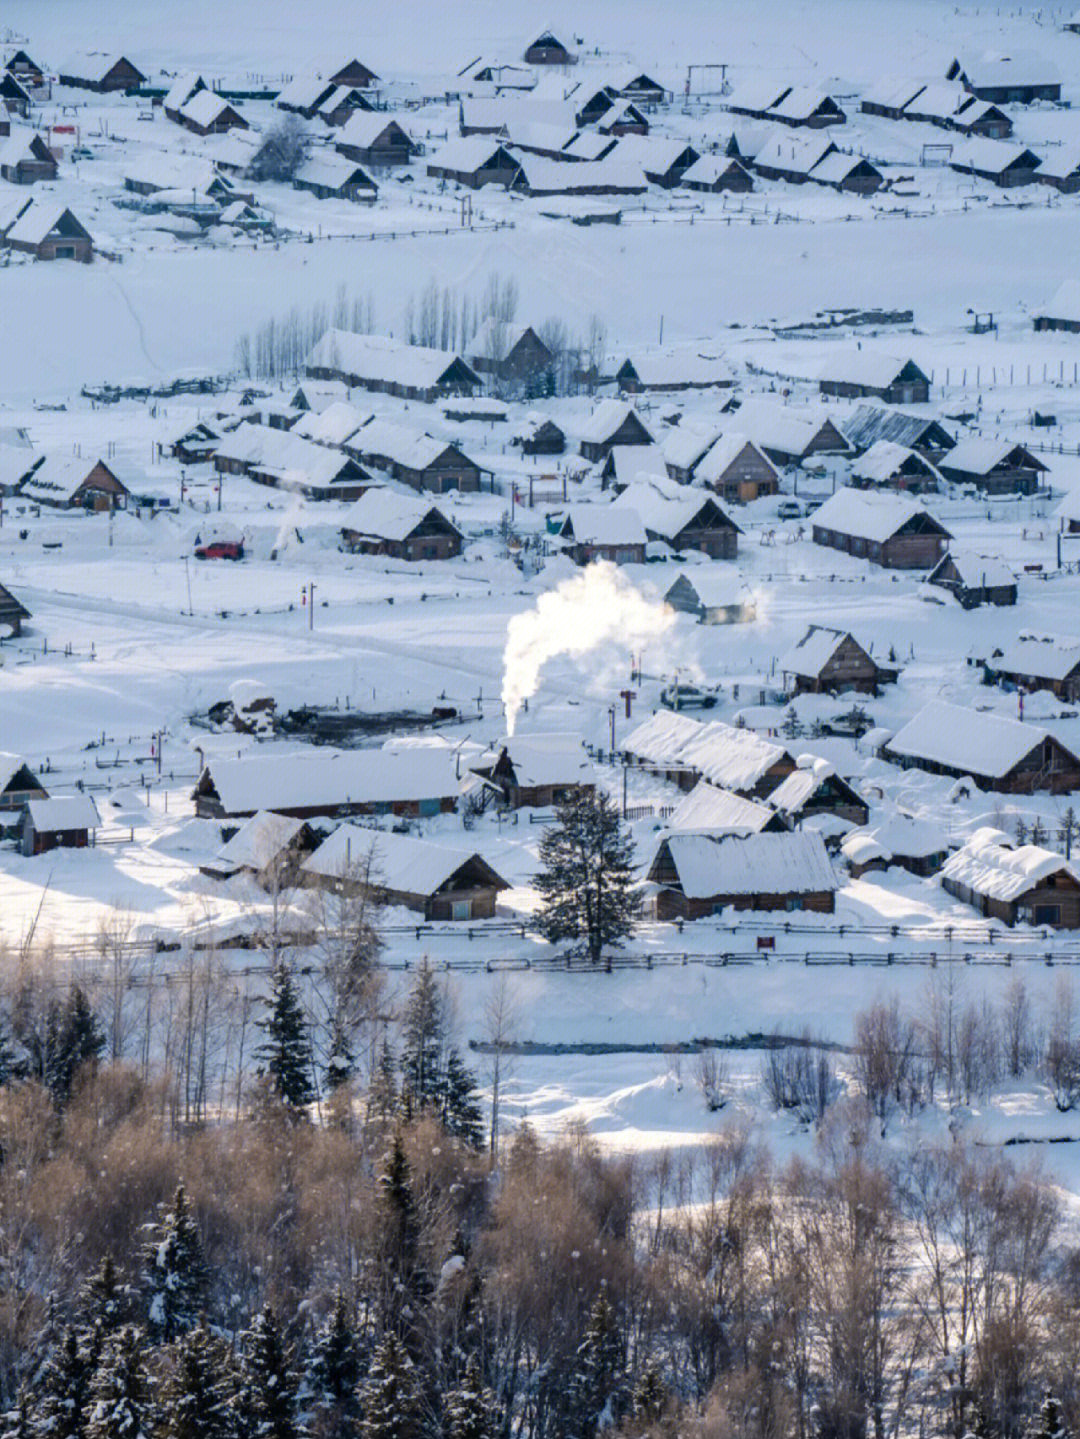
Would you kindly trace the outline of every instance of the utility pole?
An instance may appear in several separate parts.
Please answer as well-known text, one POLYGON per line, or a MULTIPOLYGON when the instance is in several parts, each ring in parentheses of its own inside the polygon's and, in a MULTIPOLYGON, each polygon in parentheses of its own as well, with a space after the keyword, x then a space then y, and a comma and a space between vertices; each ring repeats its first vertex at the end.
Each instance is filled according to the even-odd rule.
POLYGON ((309 581, 308 587, 309 609, 309 630, 313 630, 315 599, 315 591, 316 587, 314 582, 309 581))
POLYGON ((608 710, 610 725, 610 749, 613 761, 616 747, 615 727, 616 713, 616 709, 613 704, 608 710))
POLYGON ((193 610, 191 586, 190 571, 190 559, 186 555, 184 559, 187 585, 188 605, 188 614, 193 616, 193 610))

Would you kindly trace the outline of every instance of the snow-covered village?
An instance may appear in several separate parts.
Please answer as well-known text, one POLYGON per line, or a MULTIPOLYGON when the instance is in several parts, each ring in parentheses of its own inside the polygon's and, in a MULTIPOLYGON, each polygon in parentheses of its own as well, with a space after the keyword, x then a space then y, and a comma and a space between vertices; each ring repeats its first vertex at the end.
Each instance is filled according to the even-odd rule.
POLYGON ((311 5, 3 0, 0 24, 0 1405, 7 1439, 599 1439, 1068 1439, 1080 1431, 1080 18, 1068 3, 946 4, 939 0, 639 4, 311 5))

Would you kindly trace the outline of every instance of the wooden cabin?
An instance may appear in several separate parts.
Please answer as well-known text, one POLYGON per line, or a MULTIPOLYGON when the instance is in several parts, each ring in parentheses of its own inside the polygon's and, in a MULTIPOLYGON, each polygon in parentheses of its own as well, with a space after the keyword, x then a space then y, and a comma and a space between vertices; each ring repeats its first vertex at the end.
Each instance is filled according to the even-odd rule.
POLYGON ((341 528, 342 548, 351 553, 385 556, 408 562, 454 558, 462 554, 463 536, 439 509, 417 498, 380 488, 369 489, 343 518, 341 528))
POLYGON ((334 85, 344 87, 353 87, 361 89, 370 89, 378 83, 379 76, 363 63, 354 58, 338 68, 329 78, 334 85))
POLYGON ((486 787, 496 796, 500 806, 510 810, 525 808, 547 808, 595 792, 596 778, 594 769, 578 736, 566 734, 530 734, 504 739, 478 761, 470 764, 470 771, 485 781, 486 787))
POLYGON ((30 254, 37 260, 48 261, 67 259, 88 263, 93 260, 93 239, 87 230, 69 209, 49 197, 39 198, 34 197, 18 204, 5 215, 0 215, 0 247, 30 254))
POLYGON ((376 419, 361 427, 350 439, 346 447, 349 453, 359 455, 365 463, 382 470, 414 489, 440 494, 456 491, 474 493, 479 491, 484 470, 457 446, 423 432, 414 431, 388 421, 376 419))
POLYGON ((0 627, 6 627, 7 637, 18 637, 21 633, 23 621, 31 618, 31 613, 4 585, 0 584, 0 627))
POLYGON ((1080 871, 1060 854, 1035 845, 1018 845, 1000 830, 987 827, 977 830, 966 843, 946 861, 941 871, 942 888, 983 915, 1011 926, 1020 923, 1055 929, 1080 929, 1080 871))
POLYGON ((841 853, 848 864, 853 879, 868 873, 885 871, 894 866, 920 877, 928 877, 938 872, 948 857, 949 845, 945 835, 936 825, 898 813, 869 828, 863 828, 850 833, 842 840, 841 853))
POLYGON ((615 400, 604 400, 579 430, 580 452, 583 457, 593 462, 604 460, 612 447, 618 445, 650 445, 654 443, 652 436, 631 405, 615 400))
POLYGON ((319 154, 308 157, 297 169, 292 178, 293 188, 306 191, 321 199, 335 199, 369 203, 377 200, 378 186, 369 174, 358 164, 336 154, 319 154))
POLYGON ((48 793, 37 774, 31 769, 22 756, 0 751, 0 815, 9 815, 22 810, 28 801, 48 798, 48 793))
POLYGON ((474 371, 483 374, 492 374, 505 383, 526 383, 549 371, 554 363, 554 355, 531 326, 507 325, 489 318, 484 320, 469 346, 468 362, 474 371))
POLYGON ((636 511, 613 504, 608 505, 589 503, 570 505, 557 530, 558 537, 567 542, 566 553, 578 564, 583 566, 598 560, 606 560, 616 564, 645 563, 647 538, 644 524, 636 511))
POLYGON ((879 440, 870 446, 861 457, 854 462, 851 469, 851 482, 854 488, 873 489, 886 488, 902 493, 919 495, 939 492, 942 488, 940 472, 933 463, 917 451, 887 440, 879 440))
POLYGON ((824 759, 801 756, 795 769, 768 797, 768 802, 787 823, 797 828, 807 821, 827 815, 851 825, 866 825, 869 818, 869 806, 859 793, 824 759))
POLYGON ((724 571, 718 572, 711 567, 696 566, 678 576, 665 593, 663 601, 677 611, 694 615, 700 623, 713 625, 750 622, 756 618, 756 606, 751 592, 740 575, 724 571))
POLYGON ((200 866, 200 873, 215 879, 230 879, 239 874, 247 875, 261 888, 272 894, 296 885, 300 880, 303 861, 318 847, 318 835, 305 821, 269 811, 260 811, 236 830, 211 861, 200 866))
POLYGON ((59 70, 59 83, 65 86, 87 89, 101 93, 131 90, 145 83, 147 77, 123 55, 115 55, 102 52, 88 52, 71 57, 59 70))
POLYGON ((970 609, 985 604, 1010 606, 1017 604, 1018 590, 1016 576, 999 557, 982 555, 951 544, 949 550, 927 577, 927 583, 952 593, 964 609, 970 609))
POLYGON ((520 163, 502 144, 478 135, 453 140, 428 161, 426 167, 428 176, 478 190, 489 183, 509 189, 520 171, 520 163))
POLYGON ((38 181, 51 181, 56 179, 58 171, 57 162, 42 136, 36 133, 28 134, 18 133, 9 137, 0 147, 0 177, 11 183, 22 185, 32 184, 38 181))
POLYGON ((340 131, 334 146, 341 155, 360 164, 382 168, 394 168, 409 164, 418 151, 416 143, 396 120, 388 119, 385 113, 358 111, 354 113, 340 131))
POLYGON ((410 345, 384 336, 358 334, 340 329, 331 329, 318 341, 305 362, 305 374, 312 379, 340 381, 350 388, 360 388, 430 403, 439 398, 475 394, 482 386, 481 378, 461 357, 450 352, 410 345))
POLYGON ((838 352, 826 361, 819 378, 819 390, 824 395, 848 398, 874 397, 887 404, 923 404, 929 401, 930 379, 912 360, 899 360, 873 351, 849 350, 838 352))
POLYGON ((916 502, 897 495, 845 488, 837 491, 812 516, 813 543, 889 568, 929 570, 936 566, 952 536, 939 522, 916 502))
POLYGON ((1080 788, 1080 759, 1049 733, 1032 724, 935 699, 928 704, 883 746, 882 756, 906 768, 919 768, 930 773, 972 778, 980 789, 1019 794, 1046 793, 1067 794, 1080 788))
POLYGON ((40 855, 59 848, 85 848, 90 846, 93 834, 100 825, 100 818, 92 799, 84 794, 28 799, 24 804, 20 829, 21 853, 27 857, 40 855))
POLYGON ((1067 703, 1073 704, 1080 700, 1080 638, 1025 632, 1015 639, 994 647, 983 663, 987 677, 997 683, 1003 682, 1026 692, 1045 690, 1067 703))
POLYGON ((812 623, 796 645, 780 660, 779 665, 786 689, 791 693, 837 694, 848 691, 877 695, 882 684, 896 682, 897 670, 880 668, 869 653, 847 632, 812 623))
POLYGON ((717 914, 725 910, 833 913, 838 882, 822 839, 814 833, 763 833, 714 837, 706 834, 676 833, 661 840, 647 871, 647 881, 656 887, 656 918, 663 921, 692 920, 717 914))
POLYGON ((1042 477, 1049 473, 1049 467, 1022 445, 978 437, 963 439, 939 461, 939 470, 951 483, 971 485, 988 495, 1013 494, 1033 495, 1043 482, 1042 477))
POLYGON ((552 30, 546 30, 530 43, 524 53, 523 58, 527 64, 546 66, 567 66, 576 63, 577 56, 552 30))
POLYGON ((109 466, 102 459, 90 460, 77 457, 50 454, 23 485, 20 494, 27 500, 54 508, 77 509, 99 512, 126 508, 130 497, 128 489, 109 466))

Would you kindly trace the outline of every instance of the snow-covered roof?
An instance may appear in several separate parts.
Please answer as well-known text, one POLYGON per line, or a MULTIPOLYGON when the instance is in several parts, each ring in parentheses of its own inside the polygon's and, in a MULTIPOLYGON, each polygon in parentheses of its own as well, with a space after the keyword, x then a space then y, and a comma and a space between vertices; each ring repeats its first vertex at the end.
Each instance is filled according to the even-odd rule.
POLYGON ((542 733, 517 735, 499 740, 490 753, 482 758, 482 765, 495 762, 504 749, 513 768, 519 787, 528 788, 564 785, 590 785, 595 783, 595 769, 583 747, 580 736, 572 733, 542 733))
POLYGON ((811 623, 802 638, 779 660, 779 668, 781 672, 808 678, 817 678, 843 642, 848 637, 847 632, 811 623))
POLYGON ((939 700, 932 700, 888 741, 888 750, 898 756, 928 761, 982 778, 999 779, 1006 775, 1048 737, 1045 731, 1031 724, 939 700))
POLYGON ((955 147, 950 163, 953 167, 973 170, 992 175, 1000 174, 1007 168, 1014 166, 1021 168, 1035 168, 1027 163, 1032 158, 1037 166, 1041 163, 1026 146, 977 136, 966 139, 955 147))
POLYGON ((751 593, 742 575, 729 564, 716 565, 699 565, 689 570, 684 570, 672 583, 664 598, 669 597, 676 585, 682 583, 691 586, 702 606, 707 609, 722 608, 746 604, 751 601, 751 593))
POLYGON ((538 124, 554 127, 570 138, 576 129, 575 106, 566 100, 561 90, 550 98, 538 92, 540 87, 534 87, 528 96, 465 97, 461 102, 461 122, 464 128, 472 130, 503 130, 509 135, 518 133, 538 124))
POLYGON ((729 108, 748 111, 761 112, 773 109, 792 88, 774 79, 756 77, 754 78, 741 80, 727 101, 729 108))
POLYGON ((316 76, 296 76, 283 87, 277 96, 276 103, 281 108, 294 108, 298 110, 313 109, 318 105, 332 88, 331 82, 324 78, 316 76))
POLYGON ((216 451, 218 457, 242 463, 272 476, 285 488, 297 487, 318 488, 331 487, 343 470, 355 464, 346 455, 293 433, 260 423, 240 425, 232 434, 222 439, 216 451))
POLYGON ((485 166, 500 154, 506 155, 505 147, 498 139, 482 135, 472 135, 453 139, 427 158, 428 168, 435 167, 456 172, 471 173, 485 166))
POLYGON ((680 890, 689 899, 707 899, 711 896, 834 892, 839 885, 822 838, 814 833, 798 832, 794 833, 764 833, 715 839, 702 834, 671 834, 665 842, 678 875, 680 890))
POLYGON ((664 440, 662 448, 665 461, 677 469, 692 470, 722 435, 720 427, 715 425, 705 428, 697 428, 684 422, 671 430, 664 440))
POLYGON ((853 445, 862 448, 882 440, 913 446, 923 439, 927 430, 939 422, 878 403, 864 403, 857 406, 853 413, 840 419, 840 427, 844 435, 853 445))
POLYGON ((236 109, 231 103, 210 89, 202 89, 187 99, 179 108, 179 113, 195 124, 205 128, 214 124, 226 109, 236 109))
POLYGON ((457 449, 448 441, 434 437, 428 433, 376 417, 352 437, 351 448, 371 457, 372 461, 385 460, 411 470, 425 470, 449 449, 457 449))
POLYGON ((526 153, 517 155, 528 191, 538 194, 640 194, 647 190, 648 184, 640 165, 623 159, 618 148, 600 161, 569 162, 526 153))
POLYGON ((733 371, 723 356, 704 354, 686 347, 661 350, 644 350, 627 355, 627 362, 631 364, 641 383, 645 388, 678 385, 706 386, 713 385, 729 385, 733 383, 733 371))
POLYGON ((820 367, 819 379, 877 389, 886 389, 897 380, 905 368, 913 362, 876 351, 863 349, 837 349, 832 351, 820 367))
POLYGON ((138 184, 152 186, 157 190, 186 190, 204 194, 217 177, 213 164, 208 160, 199 157, 167 154, 147 154, 133 160, 124 170, 124 178, 138 184))
POLYGON ((788 120, 799 121, 807 119, 828 102, 835 104, 826 94, 811 87, 803 86, 796 86, 791 88, 783 98, 769 108, 769 118, 783 118, 788 120))
POLYGON ((1080 666, 1080 638, 1068 636, 1026 632, 996 648, 988 662, 989 667, 998 673, 1013 674, 1051 680, 1063 680, 1073 675, 1080 666))
POLYGON ((361 149, 371 148, 388 127, 395 124, 408 135, 408 131, 395 116, 391 116, 384 112, 371 112, 356 109, 339 132, 336 141, 337 147, 349 146, 361 149))
MULTIPOLYGON (((986 475, 1008 459, 1017 446, 1014 442, 975 436, 961 439, 941 461, 942 467, 948 470, 956 470, 978 475, 986 475)), ((1030 456, 1030 468, 1042 470, 1046 468, 1036 457, 1030 456)))
POLYGON ((826 131, 816 130, 798 131, 784 125, 777 125, 762 145, 754 159, 755 167, 808 175, 835 146, 826 131))
POLYGON ((0 793, 7 789, 11 782, 27 762, 22 755, 6 752, 0 752, 0 793))
POLYGON ((848 154, 839 150, 835 150, 826 155, 813 169, 811 173, 813 180, 823 183, 841 185, 858 167, 870 163, 862 154, 848 154))
POLYGON ((707 154, 701 156, 683 172, 682 180, 683 184, 692 184, 713 185, 733 167, 737 169, 744 168, 736 156, 707 154))
POLYGON ((934 573, 951 560, 959 575, 959 583, 968 588, 1001 588, 1015 585, 1016 577, 1007 564, 997 556, 982 555, 968 548, 951 545, 948 552, 944 555, 934 573))
MULTIPOLYGON (((370 881, 375 885, 395 893, 430 895, 438 890, 472 859, 483 859, 476 851, 453 849, 421 839, 386 831, 376 831, 345 823, 337 828, 304 863, 303 869, 310 874, 331 879, 345 878, 354 867, 362 866, 366 869, 370 855, 370 881)), ((507 884, 496 876, 498 887, 507 888, 507 884)))
POLYGON ((90 829, 100 827, 100 817, 91 796, 83 794, 54 796, 44 799, 31 799, 26 803, 31 824, 38 833, 90 829))
POLYGON ((6 232, 6 239, 11 243, 41 244, 59 225, 66 215, 70 215, 70 211, 63 204, 53 200, 33 198, 23 210, 15 222, 6 232))
POLYGON ((358 184, 375 192, 378 186, 359 164, 336 153, 323 151, 308 156, 295 172, 294 180, 306 185, 314 185, 338 191, 347 184, 358 184))
POLYGON ((861 490, 846 487, 837 490, 813 515, 812 522, 814 526, 882 544, 915 517, 929 513, 914 500, 901 495, 861 490))
POLYGON ((793 409, 776 399, 765 396, 754 396, 743 401, 739 408, 731 418, 731 427, 749 436, 757 445, 780 453, 800 456, 804 454, 819 432, 825 419, 832 418, 819 411, 793 409))
POLYGON ((989 898, 1005 902, 1016 900, 1051 876, 1063 873, 1080 883, 1080 870, 1057 853, 1035 845, 1015 845, 1004 832, 987 826, 975 831, 967 843, 948 859, 941 870, 941 878, 951 880, 989 898))
MULTIPOLYGON (((445 520, 445 515, 428 500, 387 488, 377 487, 369 490, 346 511, 341 520, 341 528, 361 535, 401 542, 408 538, 426 518, 434 512, 445 520)), ((450 530, 456 528, 446 519, 450 530)))
POLYGON ((22 481, 41 461, 42 457, 34 452, 20 447, 0 445, 0 495, 12 489, 22 481))
POLYGON ((83 51, 72 54, 58 69, 58 74, 98 83, 104 80, 116 65, 127 58, 120 54, 101 51, 83 51))
POLYGON ((845 838, 841 846, 842 853, 853 864, 864 864, 870 860, 881 859, 887 862, 895 857, 924 859, 931 855, 948 852, 948 842, 942 830, 935 824, 900 814, 895 814, 876 824, 853 831, 845 838))
POLYGON ((88 476, 98 461, 94 458, 87 458, 49 453, 44 460, 22 487, 21 494, 32 500, 39 499, 55 503, 70 500, 88 476))
POLYGON ((1006 87, 1041 86, 1059 84, 1062 76, 1056 66, 1042 56, 1028 51, 1014 51, 1011 55, 988 54, 982 57, 966 57, 956 62, 974 89, 1006 87))
POLYGON ((1054 512, 1056 518, 1080 523, 1080 486, 1068 491, 1061 503, 1054 512))
POLYGON ((748 447, 755 452, 757 462, 765 466, 775 474, 777 473, 772 464, 742 430, 729 430, 720 436, 697 465, 694 473, 697 479, 707 484, 713 484, 721 480, 731 466, 748 447))
POLYGON ((272 863, 292 841, 303 827, 303 821, 268 811, 260 811, 241 826, 233 836, 217 853, 214 863, 216 868, 238 870, 244 868, 259 870, 272 863))
POLYGON ((598 546, 633 546, 644 545, 647 537, 642 519, 636 510, 616 504, 577 503, 569 506, 560 529, 561 534, 579 544, 598 546))
POLYGON ((14 166, 23 161, 31 161, 40 159, 40 149, 45 143, 44 139, 34 131, 20 128, 15 131, 0 144, 0 165, 14 166), (34 149, 37 141, 37 150, 34 149))
POLYGON ((761 832, 775 816, 771 807, 719 788, 702 779, 677 807, 667 821, 672 830, 724 835, 730 834, 745 835, 761 832))
POLYGON ((661 476, 644 476, 621 493, 616 504, 637 512, 648 534, 672 541, 696 521, 707 504, 716 505, 715 498, 699 489, 682 486, 661 476))
POLYGON ((762 738, 749 729, 742 729, 717 721, 704 723, 677 712, 661 710, 637 727, 622 743, 623 750, 645 762, 661 768, 683 768, 695 771, 718 787, 742 792, 752 789, 772 767, 788 757, 785 748, 762 738))
POLYGON ((921 90, 911 107, 914 113, 938 118, 944 120, 953 118, 961 107, 972 98, 969 92, 958 82, 940 80, 928 83, 921 90))
MULTIPOLYGON (((1048 152, 1043 158, 1039 169, 1040 179, 1062 179, 1075 177, 1080 168, 1080 143, 1073 142, 1065 144, 1054 150, 1048 152)), ((1057 312, 1052 310, 1048 313, 1056 316, 1057 312)), ((1074 280, 1065 284, 1077 284, 1074 280)))
POLYGON ((591 415, 578 426, 576 433, 581 441, 593 443, 603 443, 611 438, 631 415, 635 416, 646 430, 643 422, 630 403, 611 398, 602 401, 591 415))
POLYGON ((902 466, 913 459, 918 462, 919 467, 935 477, 939 473, 931 463, 908 447, 890 440, 877 440, 852 466, 852 475, 875 483, 885 483, 900 473, 902 466))
POLYGON ((178 74, 164 97, 163 106, 165 110, 179 110, 198 89, 204 88, 206 83, 198 72, 190 71, 178 74))
POLYGON ((455 758, 449 749, 437 746, 417 746, 401 751, 386 749, 329 752, 283 756, 268 754, 211 761, 207 767, 226 814, 237 815, 253 814, 262 809, 329 809, 345 803, 372 804, 456 798, 459 792, 455 758))
MULTIPOLYGON (((421 389, 435 387, 453 364, 466 364, 456 353, 421 346, 411 346, 386 336, 354 333, 346 330, 332 329, 327 331, 315 345, 305 362, 308 369, 325 369, 355 375, 366 380, 376 380, 421 389)), ((479 377, 473 374, 473 381, 479 386, 479 377)))
POLYGON ((614 445, 608 454, 614 471, 614 484, 623 490, 641 479, 647 477, 650 482, 663 481, 662 490, 669 482, 663 452, 657 444, 642 445, 614 445))
POLYGON ((312 408, 302 414, 289 433, 322 445, 343 446, 365 424, 371 419, 371 412, 361 411, 344 399, 334 401, 320 409, 312 408))
POLYGON ((895 80, 886 78, 866 91, 863 96, 863 103, 875 104, 883 108, 902 110, 911 104, 926 89, 927 81, 912 79, 895 80))
POLYGON ((835 770, 831 763, 820 757, 805 755, 798 757, 796 769, 782 781, 768 797, 768 804, 785 816, 797 815, 825 781, 835 775, 835 770))

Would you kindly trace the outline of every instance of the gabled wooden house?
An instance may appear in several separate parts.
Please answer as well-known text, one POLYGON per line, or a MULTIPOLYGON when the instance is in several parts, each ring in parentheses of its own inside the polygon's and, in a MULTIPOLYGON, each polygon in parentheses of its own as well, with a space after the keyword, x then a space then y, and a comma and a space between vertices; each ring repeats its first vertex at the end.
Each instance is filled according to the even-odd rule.
POLYGON ((131 62, 124 56, 100 52, 83 52, 72 57, 59 68, 59 84, 67 86, 87 89, 103 93, 133 89, 144 83, 147 77, 131 62))
POLYGON ((31 613, 4 585, 0 584, 0 627, 5 627, 8 637, 16 637, 21 634, 22 623, 31 617, 31 613))
POLYGON ((555 361, 554 355, 532 327, 503 323, 489 318, 483 321, 468 347, 468 362, 477 373, 492 374, 505 383, 523 383, 532 380, 550 370, 555 361))
POLYGON ((17 132, 0 145, 0 178, 15 184, 23 185, 56 179, 58 170, 57 162, 42 136, 36 133, 17 132))
POLYGON ((345 87, 355 87, 361 89, 370 89, 377 84, 379 77, 372 70, 357 59, 353 58, 338 68, 329 78, 334 85, 345 87))
POLYGON ((916 451, 891 441, 881 440, 876 442, 851 465, 851 482, 854 487, 865 489, 890 489, 903 493, 917 494, 936 493, 942 489, 941 474, 931 461, 916 451))
POLYGON ((983 662, 986 678, 1027 691, 1047 690, 1066 703, 1076 703, 1080 698, 1080 638, 1025 631, 1013 640, 995 646, 983 662))
POLYGON ((457 557, 462 552, 463 536, 438 508, 418 498, 382 488, 372 488, 344 516, 341 523, 342 548, 351 553, 384 556, 403 561, 438 560, 457 557))
POLYGON ((792 694, 811 693, 841 693, 849 690, 877 696, 881 684, 896 682, 897 670, 879 666, 868 652, 848 632, 812 623, 798 642, 778 663, 786 687, 792 694))
POLYGON ((484 470, 457 446, 426 433, 376 418, 360 428, 348 441, 347 452, 362 457, 365 464, 384 470, 394 478, 416 489, 441 494, 454 491, 475 493, 479 491, 484 470))
POLYGON ((981 789, 1027 794, 1039 792, 1066 794, 1080 788, 1080 759, 1056 738, 1036 725, 942 701, 933 700, 883 746, 882 756, 902 766, 958 777, 971 777, 981 789))
POLYGON ((522 58, 530 65, 555 66, 566 66, 576 63, 577 56, 562 39, 551 30, 545 30, 528 45, 522 58))
POLYGON ((839 885, 822 839, 814 833, 763 833, 715 838, 704 834, 676 833, 661 840, 648 869, 647 881, 656 887, 656 917, 660 920, 692 920, 729 910, 833 913, 835 906, 835 892, 839 885))
POLYGON ((547 808, 596 791, 596 773, 578 736, 567 734, 540 733, 503 738, 487 753, 470 763, 469 769, 482 779, 501 807, 512 810, 523 808, 547 808))
POLYGON ((452 140, 427 162, 427 172, 430 177, 456 183, 471 189, 479 189, 488 184, 510 188, 520 171, 520 162, 499 142, 477 135, 452 140))
POLYGON ((953 594, 963 608, 968 609, 984 604, 1010 606, 1017 604, 1018 590, 1016 577, 1011 570, 999 557, 982 555, 950 544, 949 550, 927 577, 927 582, 953 594))
POLYGON ((713 497, 698 490, 689 490, 665 479, 643 477, 626 488, 614 503, 637 514, 644 525, 647 541, 662 541, 678 554, 688 550, 696 550, 714 559, 733 559, 737 557, 740 529, 720 507, 713 497))
POLYGON ((631 405, 617 400, 604 400, 579 430, 580 454, 592 462, 603 460, 614 445, 652 445, 653 437, 631 405))
POLYGON ((77 457, 49 454, 23 485, 20 493, 27 500, 57 508, 103 511, 126 508, 130 496, 126 486, 102 459, 90 460, 77 457))
POLYGON ((973 437, 962 440, 939 461, 940 472, 952 483, 970 485, 989 495, 1010 494, 1033 495, 1045 481, 1041 478, 1049 473, 1048 466, 1024 446, 1003 441, 973 437))
POLYGON ((93 842, 92 837, 100 824, 100 818, 93 800, 86 793, 27 800, 23 808, 20 829, 21 853, 28 857, 47 853, 59 848, 86 848, 93 842))
POLYGON ((47 799, 47 791, 36 773, 31 769, 22 756, 0 751, 0 813, 8 815, 21 810, 30 799, 47 799))
POLYGON ((796 768, 768 797, 768 803, 791 827, 798 828, 823 816, 829 816, 850 825, 866 825, 869 818, 869 806, 859 793, 825 759, 800 755, 796 768))
POLYGON ((813 542, 889 568, 914 569, 931 569, 938 563, 952 535, 916 501, 897 495, 846 488, 837 491, 812 516, 813 542))
POLYGON ((567 542, 567 553, 580 566, 599 560, 605 560, 617 564, 644 563, 647 540, 644 524, 636 511, 613 504, 584 503, 569 506, 557 530, 558 537, 567 542))
POLYGON ((418 152, 417 144, 396 120, 388 118, 385 113, 356 111, 341 128, 334 146, 341 155, 360 164, 384 168, 392 168, 408 164, 418 152))
POLYGON ((1010 925, 1022 923, 1055 929, 1080 929, 1080 870, 1057 852, 1033 844, 1019 845, 1000 830, 988 827, 976 830, 965 845, 948 858, 941 871, 942 888, 983 915, 1010 925))
POLYGON ((887 404, 923 404, 929 402, 930 378, 910 359, 905 360, 866 350, 838 350, 823 364, 819 378, 819 388, 822 394, 850 398, 876 398, 887 404))

